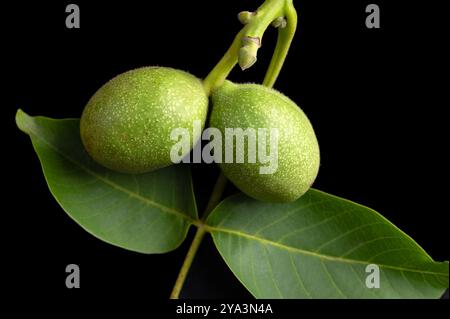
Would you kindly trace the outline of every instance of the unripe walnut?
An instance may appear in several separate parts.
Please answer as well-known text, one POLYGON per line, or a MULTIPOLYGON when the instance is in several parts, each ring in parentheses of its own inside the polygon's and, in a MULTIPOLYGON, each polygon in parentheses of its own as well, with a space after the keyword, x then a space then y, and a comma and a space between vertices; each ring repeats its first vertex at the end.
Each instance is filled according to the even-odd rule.
MULTIPOLYGON (((212 97, 212 111, 210 121, 210 126, 219 128, 223 135, 226 128, 240 128, 244 130, 251 128, 257 130, 261 128, 269 130, 274 127, 278 132, 278 168, 273 174, 261 174, 260 168, 261 164, 258 160, 254 163, 245 162, 241 163, 226 163, 222 161, 220 166, 226 177, 230 180, 241 190, 250 196, 263 201, 278 202, 294 201, 304 194, 310 187, 317 176, 320 162, 319 146, 311 123, 301 109, 290 99, 273 89, 254 84, 236 84, 226 81, 223 85, 214 91, 212 97)), ((270 148, 270 141, 267 137, 267 148, 270 148)), ((262 137, 257 134, 257 140, 262 137)))
MULTIPOLYGON (((188 73, 170 68, 158 67, 144 67, 120 74, 100 88, 89 101, 84 110, 81 119, 80 128, 82 141, 87 151, 95 161, 106 167, 120 172, 131 173, 144 173, 172 164, 170 157, 170 150, 173 144, 170 134, 173 129, 180 127, 192 130, 194 120, 200 120, 203 126, 206 120, 208 105, 208 98, 199 79, 188 73)), ((191 147, 200 136, 191 138, 191 147)))

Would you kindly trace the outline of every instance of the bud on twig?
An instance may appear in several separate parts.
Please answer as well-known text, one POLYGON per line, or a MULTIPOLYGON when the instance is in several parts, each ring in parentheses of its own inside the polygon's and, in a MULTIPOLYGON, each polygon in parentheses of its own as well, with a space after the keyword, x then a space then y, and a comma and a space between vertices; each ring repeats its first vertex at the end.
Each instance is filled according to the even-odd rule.
POLYGON ((238 63, 242 70, 245 70, 251 67, 257 60, 257 52, 260 46, 261 46, 261 42, 259 37, 243 37, 242 40, 242 45, 239 52, 238 63))
POLYGON ((241 23, 245 25, 246 24, 248 24, 253 17, 256 13, 256 12, 243 11, 238 14, 238 18, 241 23))
POLYGON ((272 22, 272 26, 276 28, 285 28, 287 24, 287 22, 285 18, 283 17, 279 17, 272 22))

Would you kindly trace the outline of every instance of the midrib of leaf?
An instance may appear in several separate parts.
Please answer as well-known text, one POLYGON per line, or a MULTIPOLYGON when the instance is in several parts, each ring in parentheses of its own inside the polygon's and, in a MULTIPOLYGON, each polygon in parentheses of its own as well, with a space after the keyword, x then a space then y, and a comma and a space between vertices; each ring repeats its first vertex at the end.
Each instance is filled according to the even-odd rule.
MULTIPOLYGON (((350 264, 360 264, 365 265, 371 262, 368 261, 356 260, 326 255, 290 246, 273 241, 236 230, 218 227, 215 227, 207 225, 205 227, 207 231, 212 232, 220 232, 243 237, 249 239, 268 245, 299 254, 302 254, 318 258, 322 260, 326 260, 350 264)), ((394 270, 410 272, 422 274, 434 275, 448 277, 448 273, 443 273, 423 270, 414 269, 376 263, 380 268, 384 268, 394 270)))
MULTIPOLYGON (((67 160, 83 170, 87 173, 91 175, 104 183, 109 186, 113 188, 139 200, 150 206, 154 206, 164 212, 170 214, 180 217, 188 221, 193 224, 197 224, 197 221, 181 212, 157 202, 149 198, 141 196, 140 194, 133 192, 106 178, 96 173, 85 166, 79 162, 73 159, 58 148, 42 137, 33 130, 31 126, 26 124, 27 123, 22 122, 25 126, 27 130, 26 133, 30 134, 39 139, 67 160)), ((27 117, 29 115, 24 115, 27 117)))

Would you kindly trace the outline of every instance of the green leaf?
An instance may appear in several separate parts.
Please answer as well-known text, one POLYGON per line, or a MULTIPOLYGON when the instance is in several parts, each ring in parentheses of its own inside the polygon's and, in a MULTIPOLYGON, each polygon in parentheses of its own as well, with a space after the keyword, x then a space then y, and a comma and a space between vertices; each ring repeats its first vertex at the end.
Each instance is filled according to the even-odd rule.
POLYGON ((315 190, 311 190, 294 203, 276 204, 259 202, 241 194, 226 199, 212 212, 207 221, 209 230, 212 234, 215 244, 229 267, 250 292, 257 298, 439 298, 448 286, 448 262, 434 262, 418 244, 383 217, 373 210, 355 203, 315 190), (365 271, 368 264, 376 264, 379 268, 380 287, 369 289, 366 285, 366 278, 372 274, 365 271))
POLYGON ((51 192, 63 209, 81 226, 91 234, 109 243, 127 249, 144 253, 163 253, 174 249, 182 243, 190 226, 198 220, 189 167, 180 165, 174 165, 148 174, 134 175, 117 173, 102 167, 94 162, 85 151, 79 135, 79 119, 56 120, 43 117, 31 117, 19 110, 16 116, 16 123, 21 130, 30 135, 35 150, 40 160, 44 174, 51 192))

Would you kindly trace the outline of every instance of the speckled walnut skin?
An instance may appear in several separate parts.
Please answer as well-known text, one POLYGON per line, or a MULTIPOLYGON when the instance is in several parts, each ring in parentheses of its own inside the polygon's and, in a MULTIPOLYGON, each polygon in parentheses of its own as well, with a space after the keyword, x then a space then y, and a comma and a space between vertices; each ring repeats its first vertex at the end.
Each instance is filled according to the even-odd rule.
MULTIPOLYGON (((170 68, 156 67, 144 67, 120 74, 100 88, 89 101, 84 110, 81 118, 80 129, 82 141, 87 151, 94 160, 106 167, 120 172, 131 173, 144 173, 173 164, 170 158, 170 150, 174 143, 170 138, 171 130, 178 127, 185 128, 192 132, 193 120, 200 120, 203 125, 206 119, 208 107, 208 98, 199 79, 188 73, 170 68)), ((193 141, 197 140, 200 136, 194 136, 193 141)))
POLYGON ((226 177, 230 180, 241 190, 250 196, 259 200, 274 202, 284 202, 296 200, 310 188, 318 173, 320 161, 320 155, 318 143, 312 125, 301 109, 291 100, 277 91, 257 84, 236 84, 226 81, 224 85, 215 90, 212 95, 212 111, 210 119, 210 126, 219 128, 224 135, 224 129, 238 127, 245 129, 250 127, 255 129, 262 128, 277 128, 279 132, 278 157, 278 170, 273 174, 262 175, 259 170, 261 163, 225 163, 219 164, 226 177))

